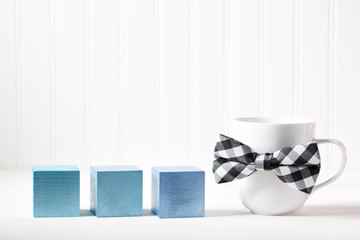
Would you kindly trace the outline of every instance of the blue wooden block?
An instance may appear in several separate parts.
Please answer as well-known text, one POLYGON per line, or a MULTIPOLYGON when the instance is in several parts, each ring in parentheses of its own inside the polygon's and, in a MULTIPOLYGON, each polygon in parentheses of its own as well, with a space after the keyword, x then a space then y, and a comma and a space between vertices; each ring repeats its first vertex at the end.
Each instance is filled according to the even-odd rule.
POLYGON ((97 217, 113 217, 136 216, 143 216, 142 197, 143 175, 142 170, 134 166, 91 166, 91 196, 90 200, 91 210, 97 217))
POLYGON ((160 218, 172 218, 195 217, 204 217, 205 209, 205 172, 197 167, 191 166, 172 166, 168 167, 152 167, 152 212, 160 218))
POLYGON ((33 217, 71 217, 80 216, 80 183, 79 178, 80 174, 77 166, 32 166, 33 174, 33 217))

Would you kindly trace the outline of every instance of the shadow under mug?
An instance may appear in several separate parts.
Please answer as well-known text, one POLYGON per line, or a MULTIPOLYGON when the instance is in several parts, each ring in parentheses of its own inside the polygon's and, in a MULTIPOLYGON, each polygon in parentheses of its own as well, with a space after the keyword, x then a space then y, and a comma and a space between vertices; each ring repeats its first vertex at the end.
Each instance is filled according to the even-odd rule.
MULTIPOLYGON (((340 148, 342 155, 340 168, 334 176, 324 182, 314 186, 312 193, 336 180, 343 173, 346 163, 346 151, 345 147, 340 141, 333 139, 318 139, 314 138, 315 128, 315 120, 299 118, 275 118, 253 117, 246 118, 238 118, 234 119, 232 137, 240 141, 249 146, 259 153, 271 153, 285 147, 289 147, 310 142, 315 141, 319 144, 328 143, 334 144, 340 148)), ((243 204, 253 213, 267 215, 279 215, 291 213, 302 207, 310 195, 292 188, 283 182, 271 171, 257 171, 251 175, 238 181, 240 189, 240 196, 243 204)))

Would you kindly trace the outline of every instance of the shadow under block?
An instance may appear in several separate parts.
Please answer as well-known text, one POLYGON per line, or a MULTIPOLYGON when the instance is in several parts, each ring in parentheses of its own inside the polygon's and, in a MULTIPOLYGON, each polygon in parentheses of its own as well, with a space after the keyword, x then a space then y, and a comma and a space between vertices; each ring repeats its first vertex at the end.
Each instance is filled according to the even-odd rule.
POLYGON ((77 166, 32 166, 33 174, 33 217, 73 217, 80 216, 80 179, 79 181, 80 173, 77 166))
POLYGON ((197 167, 191 166, 184 166, 178 167, 173 166, 169 167, 152 167, 152 212, 160 218, 173 218, 196 217, 204 217, 205 211, 205 172, 197 167))
POLYGON ((90 207, 92 212, 98 217, 114 217, 137 216, 142 216, 143 214, 142 198, 143 184, 143 171, 134 166, 92 166, 90 170, 91 177, 90 182, 91 186, 90 207))

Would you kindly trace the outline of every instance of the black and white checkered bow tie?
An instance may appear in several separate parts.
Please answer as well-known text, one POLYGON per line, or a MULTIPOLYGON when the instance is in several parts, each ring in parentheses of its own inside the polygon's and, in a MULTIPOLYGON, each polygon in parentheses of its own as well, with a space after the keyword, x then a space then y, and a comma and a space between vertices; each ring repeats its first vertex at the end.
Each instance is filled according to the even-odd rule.
POLYGON ((320 156, 318 147, 316 142, 312 142, 284 148, 272 153, 259 154, 248 146, 234 139, 220 134, 220 141, 216 143, 214 153, 215 159, 213 163, 213 174, 217 183, 224 183, 233 181, 235 179, 241 179, 250 175, 256 171, 262 171, 271 170, 277 175, 279 179, 293 188, 306 193, 310 194, 319 174, 320 168, 320 156))

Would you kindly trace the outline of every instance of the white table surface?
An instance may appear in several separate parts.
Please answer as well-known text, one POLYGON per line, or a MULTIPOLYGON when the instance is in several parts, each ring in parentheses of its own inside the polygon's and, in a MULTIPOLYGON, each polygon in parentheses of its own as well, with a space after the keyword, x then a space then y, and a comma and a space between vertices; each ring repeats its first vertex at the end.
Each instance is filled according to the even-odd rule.
POLYGON ((0 170, 0 239, 126 239, 225 239, 259 239, 263 238, 274 239, 360 239, 360 172, 345 172, 341 178, 330 186, 320 190, 310 197, 303 208, 291 215, 285 216, 263 216, 251 214, 241 203, 238 195, 236 183, 217 185, 212 181, 211 174, 207 171, 206 192, 206 216, 202 218, 160 219, 151 214, 150 207, 150 171, 144 171, 144 217, 108 218, 97 218, 89 212, 89 171, 81 171, 81 217, 69 218, 32 218, 32 170, 0 170))

